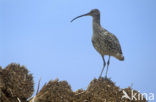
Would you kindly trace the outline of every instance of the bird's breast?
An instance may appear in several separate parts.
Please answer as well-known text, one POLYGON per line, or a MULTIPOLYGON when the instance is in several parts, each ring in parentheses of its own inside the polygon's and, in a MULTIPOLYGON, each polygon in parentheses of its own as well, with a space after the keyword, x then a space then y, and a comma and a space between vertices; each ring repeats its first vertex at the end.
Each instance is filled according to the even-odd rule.
POLYGON ((102 55, 108 55, 109 53, 108 49, 107 49, 103 40, 101 37, 102 36, 98 36, 93 34, 92 39, 92 43, 97 52, 98 52, 102 55))

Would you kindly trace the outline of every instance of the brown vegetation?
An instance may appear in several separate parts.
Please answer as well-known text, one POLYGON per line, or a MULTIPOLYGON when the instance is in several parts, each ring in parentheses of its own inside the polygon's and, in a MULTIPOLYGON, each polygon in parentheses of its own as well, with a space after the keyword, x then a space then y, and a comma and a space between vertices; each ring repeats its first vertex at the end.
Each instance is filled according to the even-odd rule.
POLYGON ((32 74, 29 74, 28 70, 23 66, 21 66, 18 64, 11 64, 6 67, 7 68, 1 69, 0 74, 0 87, 1 85, 0 89, 1 93, 0 91, 1 99, 0 97, 1 101, 2 102, 19 102, 20 99, 21 101, 22 102, 26 102, 28 98, 32 96, 34 89, 34 84, 32 74))
MULTIPOLYGON (((11 64, 6 67, 7 68, 2 69, 0 66, 0 102, 146 102, 146 100, 145 99, 141 100, 129 100, 131 99, 122 98, 123 94, 123 90, 131 97, 131 93, 132 89, 131 88, 121 89, 117 86, 111 80, 107 78, 101 78, 92 80, 86 90, 80 89, 75 92, 73 92, 70 85, 65 81, 60 81, 57 79, 52 81, 52 80, 45 84, 39 92, 32 98, 28 100, 32 95, 34 91, 34 86, 32 74, 29 74, 28 70, 23 66, 21 66, 18 64, 11 64)), ((134 92, 138 94, 140 93, 135 90, 134 92)))

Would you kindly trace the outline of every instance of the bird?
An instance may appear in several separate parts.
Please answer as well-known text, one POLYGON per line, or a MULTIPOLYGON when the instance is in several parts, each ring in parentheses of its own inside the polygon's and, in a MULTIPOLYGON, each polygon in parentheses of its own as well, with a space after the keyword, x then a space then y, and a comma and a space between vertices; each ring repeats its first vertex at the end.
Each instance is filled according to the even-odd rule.
POLYGON ((106 65, 105 58, 103 57, 108 56, 107 67, 105 77, 107 78, 108 69, 110 62, 110 58, 111 56, 116 58, 117 59, 121 61, 124 61, 124 57, 122 51, 119 41, 116 36, 101 26, 100 21, 100 11, 97 9, 92 9, 90 12, 76 17, 70 21, 72 22, 78 18, 86 16, 91 16, 93 18, 92 25, 93 28, 92 41, 93 46, 96 50, 102 57, 103 62, 103 66, 101 72, 99 76, 99 78, 102 77, 103 72, 106 65))

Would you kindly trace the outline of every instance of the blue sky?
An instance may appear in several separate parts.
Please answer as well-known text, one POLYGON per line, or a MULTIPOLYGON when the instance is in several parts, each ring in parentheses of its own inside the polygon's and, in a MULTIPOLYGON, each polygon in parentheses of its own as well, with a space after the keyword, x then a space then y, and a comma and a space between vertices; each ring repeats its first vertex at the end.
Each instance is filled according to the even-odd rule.
POLYGON ((90 81, 94 78, 98 78, 102 67, 102 58, 94 49, 91 42, 92 30, 92 17, 85 17, 78 19, 70 24, 70 20, 75 17, 88 12, 92 9, 97 8, 101 11, 101 25, 105 28, 116 35, 120 42, 126 60, 122 62, 112 57, 111 57, 108 75, 117 85, 123 88, 133 85, 133 88, 142 91, 140 92, 154 93, 156 94, 156 57, 156 20, 156 1, 154 0, 91 0, 46 0, 0 0, 0 64, 3 68, 12 62, 19 63, 27 67, 34 77, 36 87, 38 80, 42 77, 41 84, 42 85, 52 79, 58 78, 61 80, 67 80, 74 90, 81 88, 86 89, 90 81))

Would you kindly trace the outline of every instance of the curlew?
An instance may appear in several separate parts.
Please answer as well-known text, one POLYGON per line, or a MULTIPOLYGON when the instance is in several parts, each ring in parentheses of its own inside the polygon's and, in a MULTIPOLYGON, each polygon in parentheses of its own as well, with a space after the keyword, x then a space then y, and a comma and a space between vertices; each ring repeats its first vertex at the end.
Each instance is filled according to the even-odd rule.
POLYGON ((99 77, 102 77, 102 74, 106 65, 106 63, 104 57, 106 55, 110 56, 108 57, 107 66, 105 77, 107 77, 107 74, 110 61, 110 57, 112 56, 118 59, 119 60, 123 61, 124 60, 124 56, 123 56, 121 47, 119 41, 116 36, 105 29, 101 26, 100 21, 100 11, 98 9, 94 9, 92 10, 88 13, 81 15, 77 17, 72 20, 71 21, 71 22, 78 18, 85 16, 92 16, 93 20, 92 24, 93 28, 92 43, 97 52, 100 52, 98 53, 102 56, 103 62, 103 67, 99 77))

